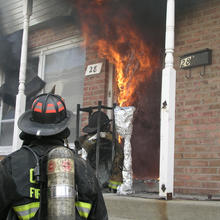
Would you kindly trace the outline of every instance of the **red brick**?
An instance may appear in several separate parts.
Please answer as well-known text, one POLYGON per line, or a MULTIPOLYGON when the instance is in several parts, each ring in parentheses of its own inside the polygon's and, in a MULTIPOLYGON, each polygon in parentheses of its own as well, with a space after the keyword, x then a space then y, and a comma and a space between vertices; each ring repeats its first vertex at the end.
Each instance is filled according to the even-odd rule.
POLYGON ((191 166, 200 167, 207 167, 209 163, 208 161, 200 160, 195 160, 191 161, 191 166))
POLYGON ((191 180, 192 178, 192 176, 191 175, 181 174, 175 174, 175 179, 182 180, 182 181, 187 180, 191 180))
POLYGON ((196 140, 185 140, 184 144, 187 145, 193 145, 198 144, 198 141, 196 140))
POLYGON ((210 151, 208 152, 218 152, 219 154, 220 150, 220 146, 209 146, 208 150, 210 151))
POLYGON ((176 160, 175 162, 175 166, 181 167, 184 166, 190 166, 191 165, 191 161, 189 160, 176 160))
POLYGON ((174 186, 177 187, 181 187, 179 186, 184 187, 185 183, 182 181, 174 181, 174 186))
POLYGON ((175 165, 174 172, 176 174, 183 174, 184 172, 184 168, 180 168, 176 166, 175 165))
POLYGON ((203 188, 220 189, 220 182, 203 182, 202 185, 203 188))
POLYGON ((190 120, 176 120, 176 126, 179 125, 187 125, 192 124, 192 121, 190 120))
POLYGON ((183 153, 182 156, 183 154, 183 158, 188 159, 193 158, 197 158, 200 156, 196 153, 183 153))
POLYGON ((220 153, 199 153, 197 156, 197 158, 210 159, 219 159, 220 157, 220 153))
POLYGON ((188 174, 217 174, 217 168, 185 168, 185 173, 188 174))
POLYGON ((201 187, 202 185, 203 184, 199 181, 186 181, 184 185, 186 187, 201 187))
POLYGON ((212 175, 210 178, 210 180, 215 181, 220 181, 220 175, 212 175))
POLYGON ((192 195, 203 195, 207 196, 209 194, 214 195, 216 194, 217 196, 220 192, 220 190, 212 189, 203 188, 205 189, 199 189, 195 187, 183 188, 184 187, 180 188, 177 188, 176 186, 175 191, 175 193, 189 194, 192 195))
POLYGON ((220 169, 220 159, 218 160, 212 160, 209 162, 209 166, 212 167, 219 167, 220 169))
POLYGON ((182 158, 184 157, 182 153, 175 153, 175 159, 182 158))
POLYGON ((192 180, 201 181, 210 181, 210 177, 211 179, 210 175, 198 174, 199 175, 195 174, 193 175, 192 176, 192 180))

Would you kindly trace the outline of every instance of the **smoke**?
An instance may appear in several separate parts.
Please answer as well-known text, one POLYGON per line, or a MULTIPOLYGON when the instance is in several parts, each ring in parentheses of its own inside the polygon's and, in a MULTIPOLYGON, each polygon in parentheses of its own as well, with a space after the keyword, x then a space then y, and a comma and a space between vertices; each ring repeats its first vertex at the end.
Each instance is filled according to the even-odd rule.
POLYGON ((0 67, 5 76, 4 84, 0 87, 0 96, 3 98, 4 102, 10 105, 14 105, 15 103, 15 97, 17 93, 18 81, 19 73, 20 57, 21 51, 22 31, 19 31, 12 34, 8 36, 3 33, 1 27, 0 36, 0 67))
POLYGON ((1 27, 0 32, 0 66, 3 72, 8 73, 5 75, 10 76, 17 73, 19 66, 20 62, 21 44, 22 35, 22 31, 17 32, 9 36, 4 35, 4 34, 1 27))
MULTIPOLYGON (((134 22, 134 26, 139 30, 139 32, 143 37, 147 43, 151 45, 152 49, 158 48, 158 43, 161 50, 163 43, 164 34, 165 26, 165 9, 166 1, 162 0, 107 0, 86 0, 82 1, 78 0, 68 0, 72 2, 74 8, 73 12, 75 20, 82 29, 83 22, 87 21, 86 22, 91 29, 86 31, 92 31, 90 39, 87 39, 90 44, 95 40, 103 38, 114 41, 121 36, 117 35, 115 24, 120 24, 122 20, 126 18, 128 19, 132 18, 132 22, 134 22), (105 21, 103 26, 103 20, 105 21)), ((123 49, 125 49, 125 45, 123 49)))
MULTIPOLYGON (((4 84, 0 88, 0 96, 6 104, 11 106, 15 106, 16 96, 18 92, 19 78, 20 61, 21 51, 22 40, 23 30, 17 31, 9 35, 5 35, 2 30, 4 29, 0 27, 0 68, 4 74, 4 84)), ((28 62, 26 76, 26 88, 25 92, 27 96, 27 107, 29 104, 30 98, 37 94, 44 86, 45 82, 40 79, 37 75, 38 69, 38 58, 34 58, 28 57, 28 62)))

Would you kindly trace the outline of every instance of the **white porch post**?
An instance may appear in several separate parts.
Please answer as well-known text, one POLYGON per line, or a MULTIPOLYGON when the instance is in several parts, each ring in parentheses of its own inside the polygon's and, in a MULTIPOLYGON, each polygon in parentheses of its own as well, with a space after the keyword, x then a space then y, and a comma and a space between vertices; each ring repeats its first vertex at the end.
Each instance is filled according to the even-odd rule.
POLYGON ((175 7, 175 0, 167 0, 166 31, 165 51, 166 55, 165 60, 165 67, 162 73, 162 83, 161 106, 161 112, 160 149, 160 175, 159 192, 159 196, 167 199, 172 198, 173 192, 174 170, 174 153, 175 131, 175 105, 176 83, 176 72, 173 66, 174 41, 175 7))
POLYGON ((28 32, 30 17, 32 13, 32 8, 33 0, 23 0, 23 13, 24 17, 23 30, 23 34, 21 52, 20 66, 19 77, 19 84, 18 93, 16 97, 15 116, 14 132, 13 137, 13 146, 12 151, 14 151, 21 147, 21 140, 19 139, 19 135, 20 131, 17 126, 17 121, 20 116, 25 110, 26 101, 25 90, 26 70, 27 62, 28 42, 28 32))

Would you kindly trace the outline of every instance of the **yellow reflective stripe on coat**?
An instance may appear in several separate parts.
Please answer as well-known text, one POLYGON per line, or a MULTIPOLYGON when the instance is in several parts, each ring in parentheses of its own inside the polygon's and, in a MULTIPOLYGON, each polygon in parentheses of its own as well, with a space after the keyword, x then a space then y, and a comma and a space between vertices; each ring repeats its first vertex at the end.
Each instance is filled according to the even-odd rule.
POLYGON ((75 204, 76 207, 80 216, 86 218, 88 218, 89 214, 91 210, 92 204, 84 202, 79 201, 78 200, 75 204))
POLYGON ((39 202, 34 202, 32 203, 31 203, 23 205, 13 207, 13 208, 17 215, 20 220, 28 220, 35 216, 35 215, 39 208, 40 204, 39 202))
POLYGON ((111 181, 110 179, 109 184, 108 186, 113 189, 117 189, 118 186, 121 185, 121 182, 111 181))

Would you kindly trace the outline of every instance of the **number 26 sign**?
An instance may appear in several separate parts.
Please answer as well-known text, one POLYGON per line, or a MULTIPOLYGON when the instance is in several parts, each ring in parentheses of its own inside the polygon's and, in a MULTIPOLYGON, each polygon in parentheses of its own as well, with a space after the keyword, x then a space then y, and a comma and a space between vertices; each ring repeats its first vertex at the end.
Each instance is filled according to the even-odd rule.
POLYGON ((95 63, 97 64, 92 64, 87 66, 86 72, 85 75, 87 76, 91 75, 98 74, 101 72, 102 67, 102 63, 95 63))

